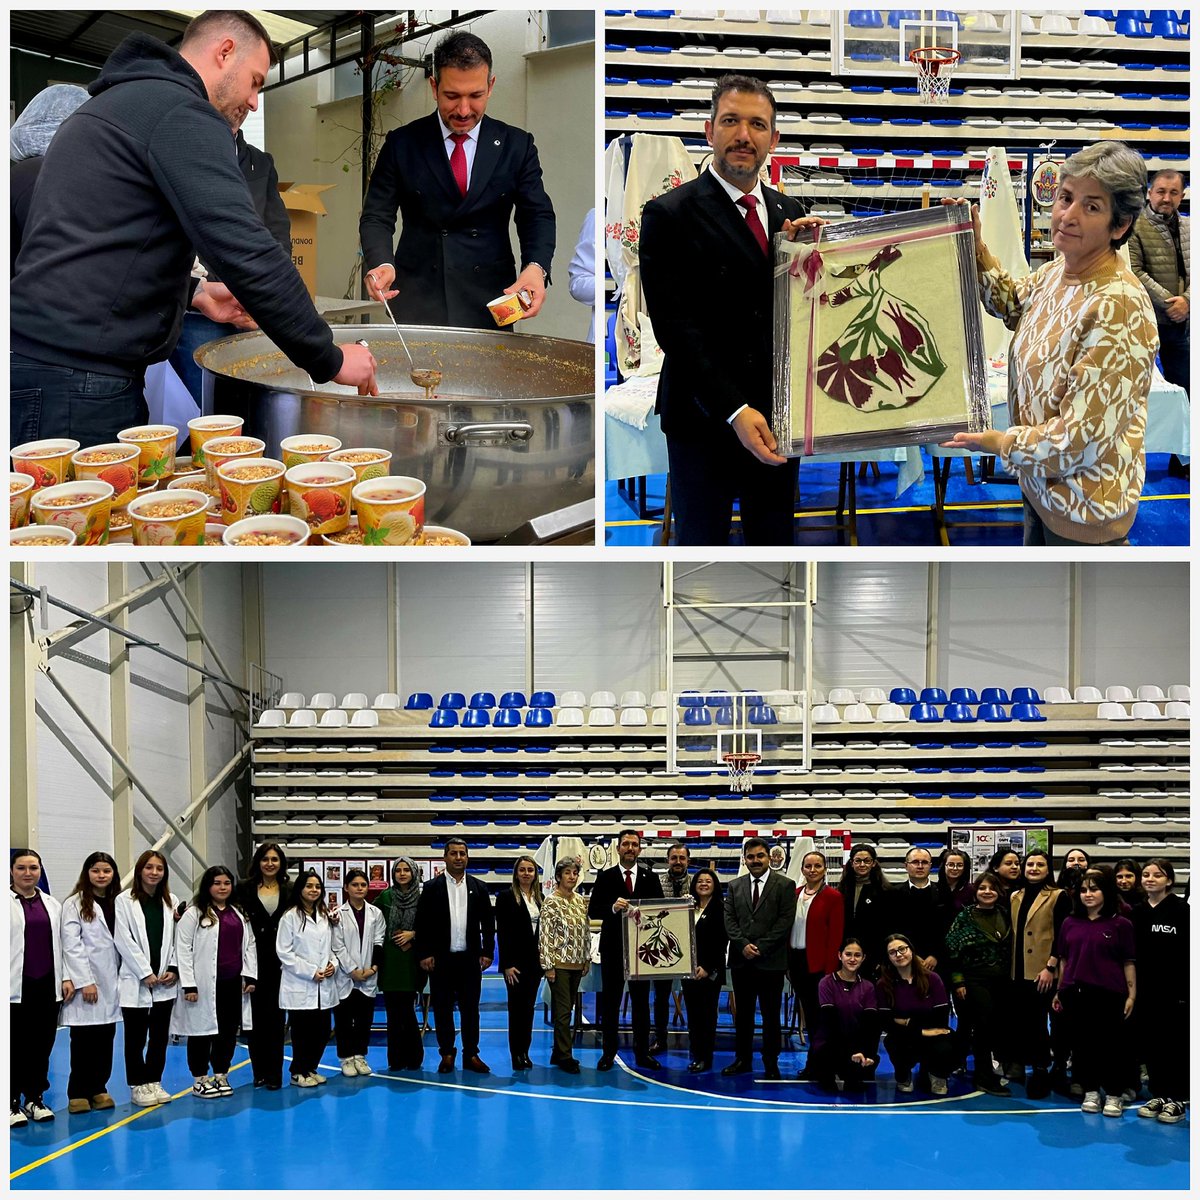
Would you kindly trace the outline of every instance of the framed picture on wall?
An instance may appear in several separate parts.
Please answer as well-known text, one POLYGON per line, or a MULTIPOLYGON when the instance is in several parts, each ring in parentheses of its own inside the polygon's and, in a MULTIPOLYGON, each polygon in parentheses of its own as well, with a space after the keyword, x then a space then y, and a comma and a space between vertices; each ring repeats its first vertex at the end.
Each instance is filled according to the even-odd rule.
POLYGON ((690 896, 677 899, 663 899, 631 908, 631 914, 623 923, 623 960, 625 979, 630 980, 693 978, 696 964, 694 902, 690 896))

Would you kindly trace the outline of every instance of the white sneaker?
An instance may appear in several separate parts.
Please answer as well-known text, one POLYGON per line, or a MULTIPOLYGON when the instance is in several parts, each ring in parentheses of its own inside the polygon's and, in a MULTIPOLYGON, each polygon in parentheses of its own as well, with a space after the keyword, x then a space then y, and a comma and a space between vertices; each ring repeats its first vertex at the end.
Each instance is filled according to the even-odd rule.
POLYGON ((192 1092, 193 1096, 199 1098, 217 1098, 220 1094, 212 1076, 195 1077, 192 1092))
POLYGON ((364 1056, 356 1056, 355 1063, 358 1075, 370 1075, 374 1072, 364 1056))
POLYGON ((308 1088, 317 1086, 317 1081, 312 1075, 301 1075, 291 1074, 291 1085, 294 1086, 308 1088))
POLYGON ((28 1118, 21 1106, 18 1104, 12 1104, 10 1114, 10 1128, 25 1126, 28 1122, 28 1118))
POLYGON ((1088 1113, 1101 1113, 1102 1105, 1101 1093, 1098 1091, 1088 1091, 1085 1094, 1081 1107, 1081 1111, 1088 1113))
POLYGON ((938 1096, 944 1096, 948 1094, 948 1081, 944 1078, 930 1075, 930 1089, 932 1094, 938 1096))
POLYGON ((27 1100, 23 1110, 28 1119, 38 1122, 50 1121, 54 1119, 55 1113, 44 1102, 42 1096, 27 1100))
POLYGON ((154 1101, 160 1104, 171 1102, 173 1098, 171 1094, 162 1087, 161 1082, 154 1082, 143 1086, 145 1086, 154 1101))
POLYGON ((1162 1123, 1172 1124, 1182 1121, 1186 1115, 1186 1107, 1184 1103, 1170 1099, 1166 1099, 1162 1110, 1157 1116, 1157 1120, 1162 1123))
POLYGON ((339 1059, 341 1066, 341 1072, 343 1076, 350 1077, 358 1076, 357 1061, 354 1056, 339 1059))
POLYGON ((898 1093, 908 1094, 913 1092, 914 1087, 911 1070, 907 1072, 896 1072, 895 1081, 895 1088, 898 1093))
POLYGON ((1108 1117, 1118 1118, 1123 1115, 1124 1105, 1121 1096, 1109 1095, 1106 1099, 1103 1106, 1103 1116, 1108 1117))
POLYGON ((1165 1098, 1157 1097, 1151 1099, 1137 1110, 1139 1118, 1144 1118, 1155 1119, 1164 1109, 1167 1102, 1165 1098))
POLYGON ((227 1074, 219 1073, 213 1076, 213 1082, 218 1095, 222 1097, 233 1095, 233 1090, 228 1080, 227 1074))
POLYGON ((327 1083, 327 1078, 314 1070, 308 1077, 313 1080, 315 1085, 323 1085, 327 1083))

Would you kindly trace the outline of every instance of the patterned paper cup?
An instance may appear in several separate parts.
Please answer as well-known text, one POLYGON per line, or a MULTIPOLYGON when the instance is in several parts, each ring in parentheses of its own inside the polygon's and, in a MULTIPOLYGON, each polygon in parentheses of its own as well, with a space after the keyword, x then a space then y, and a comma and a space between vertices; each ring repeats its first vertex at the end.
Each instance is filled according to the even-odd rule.
POLYGON ((74 476, 77 480, 96 479, 109 483, 114 489, 113 508, 122 508, 138 494, 140 451, 138 446, 118 442, 91 446, 78 451, 71 458, 74 476))
POLYGON ((445 527, 429 525, 425 525, 420 538, 417 544, 427 546, 471 546, 471 540, 462 532, 445 527))
POLYGON ((179 432, 178 428, 164 424, 132 427, 118 432, 117 440, 122 443, 136 445, 140 450, 139 479, 141 484, 156 483, 174 474, 176 448, 179 432))
POLYGON ((523 291, 507 295, 502 295, 487 303, 487 307, 498 326, 505 327, 523 318, 527 307, 522 301, 522 297, 529 294, 523 291))
POLYGON ((99 480, 88 480, 58 485, 44 489, 32 498, 31 507, 33 519, 39 525, 59 525, 69 529, 77 535, 77 543, 81 545, 107 545, 109 519, 114 493, 113 485, 99 480))
POLYGON ((246 436, 211 438, 204 446, 206 476, 209 483, 214 489, 219 489, 218 468, 225 463, 233 460, 255 458, 261 457, 265 449, 265 442, 260 439, 246 436))
POLYGON ((353 498, 356 504, 364 545, 410 545, 418 539, 424 526, 425 493, 426 489, 424 482, 412 477, 388 476, 358 484, 353 488, 353 498))
POLYGON ((205 493, 209 498, 208 513, 211 518, 219 520, 221 508, 221 498, 219 485, 209 484, 206 471, 196 471, 176 476, 166 485, 166 490, 187 489, 199 491, 205 493))
POLYGON ((351 516, 348 526, 343 530, 336 533, 322 535, 321 542, 327 546, 362 546, 362 535, 357 516, 351 516))
POLYGON ((10 473, 10 529, 22 528, 28 523, 31 497, 33 493, 34 480, 31 475, 24 473, 10 473))
POLYGON ((77 537, 73 530, 59 525, 31 525, 23 528, 13 529, 9 532, 9 545, 33 548, 53 548, 73 546, 77 544, 77 537))
POLYGON ((351 489, 356 485, 354 468, 348 464, 325 461, 296 466, 287 470, 285 477, 290 504, 290 515, 306 522, 311 534, 320 535, 345 530, 349 523, 351 504, 351 489))
POLYGON ((179 488, 137 497, 127 507, 132 520, 134 544, 142 546, 193 546, 201 544, 207 517, 208 496, 197 490, 179 488))
POLYGON ((305 521, 286 515, 272 515, 246 518, 224 528, 223 539, 225 546, 248 548, 301 546, 307 542, 310 531, 305 521))
POLYGON ((223 537, 227 527, 219 521, 212 520, 211 515, 205 526, 202 544, 206 547, 220 547, 224 545, 223 537))
MULTIPOLYGON (((343 448, 330 454, 327 461, 344 463, 351 466, 355 470, 356 482, 360 483, 372 479, 387 476, 393 452, 380 448, 360 448, 343 448)), ((355 507, 352 501, 352 512, 355 507)))
POLYGON ((132 519, 129 514, 127 507, 113 508, 110 513, 108 545, 127 544, 132 544, 133 536, 132 519))
POLYGON ((62 438, 28 442, 13 448, 10 453, 15 471, 33 477, 35 493, 44 488, 67 482, 72 478, 71 457, 80 447, 80 442, 62 438))
POLYGON ((279 513, 282 508, 282 481, 285 469, 281 461, 267 458, 235 459, 222 464, 217 471, 220 489, 220 511, 222 523, 229 525, 246 517, 279 513))
POLYGON ((206 461, 203 448, 206 443, 214 438, 239 436, 242 432, 244 423, 243 418, 230 415, 211 415, 194 418, 188 422, 192 466, 204 470, 206 461))
POLYGON ((342 448, 341 440, 328 435, 310 434, 300 434, 283 439, 280 443, 280 457, 287 468, 309 463, 324 461, 334 452, 342 448))

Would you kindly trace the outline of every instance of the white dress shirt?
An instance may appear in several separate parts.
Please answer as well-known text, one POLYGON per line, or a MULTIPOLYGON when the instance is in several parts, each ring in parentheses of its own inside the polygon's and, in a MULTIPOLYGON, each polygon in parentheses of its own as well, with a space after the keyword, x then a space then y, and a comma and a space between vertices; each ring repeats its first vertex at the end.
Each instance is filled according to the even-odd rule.
POLYGON ((445 874, 450 915, 450 952, 465 952, 467 948, 466 941, 467 907, 468 892, 466 874, 457 883, 448 872, 445 874))

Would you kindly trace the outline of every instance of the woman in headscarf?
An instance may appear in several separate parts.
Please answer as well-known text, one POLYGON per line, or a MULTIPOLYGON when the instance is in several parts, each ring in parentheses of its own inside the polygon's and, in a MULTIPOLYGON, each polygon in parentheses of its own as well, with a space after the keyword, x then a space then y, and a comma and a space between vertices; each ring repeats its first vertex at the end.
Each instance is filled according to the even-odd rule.
POLYGON ((419 1070, 423 1063, 423 1043, 415 1012, 416 995, 424 988, 425 978, 413 949, 415 918, 422 887, 419 867, 413 859, 401 855, 392 867, 392 884, 373 901, 383 912, 387 922, 383 945, 383 956, 379 976, 379 989, 383 993, 387 1017, 387 1057, 389 1070, 419 1070))
POLYGON ((27 105, 10 130, 11 265, 15 265, 29 211, 31 198, 43 157, 55 133, 64 120, 90 98, 85 88, 69 84, 54 84, 39 92, 27 105))

